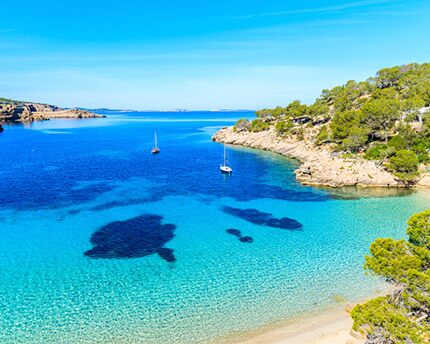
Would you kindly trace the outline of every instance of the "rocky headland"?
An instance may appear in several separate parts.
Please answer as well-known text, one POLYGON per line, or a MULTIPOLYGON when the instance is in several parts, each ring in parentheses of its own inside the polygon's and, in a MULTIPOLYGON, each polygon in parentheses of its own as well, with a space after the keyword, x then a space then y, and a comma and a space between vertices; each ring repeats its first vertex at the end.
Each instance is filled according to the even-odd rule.
POLYGON ((37 103, 17 101, 1 98, 0 99, 0 122, 6 122, 10 123, 19 122, 27 122, 48 120, 52 118, 73 118, 77 119, 82 118, 100 118, 105 116, 96 114, 86 110, 78 109, 66 109, 53 105, 37 103))
POLYGON ((430 63, 418 64, 411 64, 382 69, 365 81, 350 80, 345 84, 322 90, 321 94, 311 105, 304 104, 297 100, 292 101, 286 106, 258 110, 254 120, 240 119, 233 127, 220 129, 213 137, 214 141, 267 150, 300 160, 304 164, 295 171, 298 180, 304 184, 328 186, 332 187, 347 186, 404 187, 430 186, 430 63))
MULTIPOLYGON (((212 138, 214 141, 229 144, 236 145, 265 150, 281 154, 285 156, 299 160, 303 163, 295 172, 297 180, 306 185, 326 186, 333 187, 352 186, 375 187, 404 187, 404 184, 391 173, 385 169, 383 165, 376 162, 358 157, 345 158, 332 152, 326 146, 317 146, 305 138, 300 140, 295 137, 284 138, 279 136, 273 128, 259 132, 252 132, 244 129, 240 130, 233 127, 225 127, 218 131, 212 138)), ((430 175, 423 165, 421 168, 422 173, 416 186, 426 187, 430 187, 430 175)))

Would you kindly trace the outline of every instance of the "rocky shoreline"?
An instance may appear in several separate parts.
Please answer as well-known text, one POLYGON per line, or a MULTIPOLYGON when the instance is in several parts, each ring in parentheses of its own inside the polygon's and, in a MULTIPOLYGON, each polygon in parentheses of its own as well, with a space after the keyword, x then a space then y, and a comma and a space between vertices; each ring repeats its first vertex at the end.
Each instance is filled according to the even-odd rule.
POLYGON ((64 109, 53 105, 36 103, 22 102, 9 101, 5 102, 0 102, 0 122, 6 122, 11 123, 20 122, 29 123, 27 122, 48 120, 52 118, 71 118, 75 119, 94 118, 101 118, 106 116, 96 114, 86 110, 78 109, 64 109))
MULTIPOLYGON (((366 160, 361 158, 344 158, 333 154, 328 149, 316 146, 303 140, 298 140, 293 138, 285 139, 277 136, 274 129, 258 132, 253 132, 243 131, 237 132, 231 127, 225 127, 218 131, 212 138, 214 141, 229 144, 238 145, 265 150, 281 154, 285 156, 297 159, 303 163, 295 172, 297 180, 305 185, 336 187, 349 186, 374 187, 404 187, 404 185, 382 166, 373 161, 366 160)), ((420 179, 415 186, 418 187, 430 187, 430 174, 423 167, 420 179)))

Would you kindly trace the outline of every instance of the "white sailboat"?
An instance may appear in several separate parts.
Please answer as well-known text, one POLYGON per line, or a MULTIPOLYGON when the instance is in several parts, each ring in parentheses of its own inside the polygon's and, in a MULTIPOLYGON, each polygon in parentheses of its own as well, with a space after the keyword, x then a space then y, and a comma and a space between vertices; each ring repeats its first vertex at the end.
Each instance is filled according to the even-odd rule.
POLYGON ((154 130, 154 146, 151 151, 151 154, 156 154, 160 153, 160 148, 158 147, 157 136, 156 132, 154 130))
POLYGON ((220 165, 220 168, 221 172, 227 174, 231 174, 233 170, 232 169, 229 165, 228 167, 228 161, 227 157, 226 148, 224 144, 224 157, 223 164, 220 165))

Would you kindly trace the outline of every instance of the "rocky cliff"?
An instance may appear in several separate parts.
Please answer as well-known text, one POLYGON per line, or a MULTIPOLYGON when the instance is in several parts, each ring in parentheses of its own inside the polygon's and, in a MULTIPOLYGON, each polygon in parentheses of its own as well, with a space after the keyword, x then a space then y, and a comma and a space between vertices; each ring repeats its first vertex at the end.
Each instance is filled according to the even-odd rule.
MULTIPOLYGON (((277 153, 300 160, 302 163, 301 167, 295 171, 296 177, 302 184, 327 186, 331 187, 354 186, 395 187, 400 187, 404 186, 389 172, 382 166, 373 161, 366 160, 361 158, 346 158, 335 155, 328 150, 322 147, 318 147, 305 140, 299 140, 295 138, 281 138, 276 134, 274 129, 258 132, 250 132, 246 130, 236 130, 232 127, 227 127, 218 131, 212 138, 214 141, 271 151, 277 153)), ((424 171, 421 177, 416 186, 430 187, 430 174, 424 171)))
POLYGON ((0 101, 0 122, 28 122, 44 120, 48 120, 51 118, 94 118, 105 117, 85 110, 77 109, 64 109, 53 105, 37 103, 15 101, 1 98, 0 101))

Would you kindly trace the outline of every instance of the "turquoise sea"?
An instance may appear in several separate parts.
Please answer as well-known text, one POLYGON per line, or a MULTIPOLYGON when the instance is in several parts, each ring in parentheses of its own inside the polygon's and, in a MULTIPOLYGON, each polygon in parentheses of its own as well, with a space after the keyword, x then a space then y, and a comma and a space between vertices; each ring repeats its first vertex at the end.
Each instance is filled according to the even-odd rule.
POLYGON ((216 341, 307 312, 319 310, 333 305, 339 297, 352 301, 368 296, 378 289, 380 281, 363 273, 362 264, 370 243, 378 236, 403 237, 406 221, 411 214, 430 207, 430 195, 423 191, 413 193, 347 189, 334 191, 301 186, 295 180, 293 172, 299 163, 275 154, 237 147, 227 147, 233 172, 230 177, 219 173, 224 147, 211 141, 211 135, 220 127, 233 124, 239 117, 253 117, 252 113, 195 112, 189 113, 132 113, 108 112, 105 119, 73 120, 54 120, 19 126, 7 126, 0 136, 0 343, 204 343, 216 341), (161 153, 155 156, 150 154, 154 130, 157 130, 161 153))

